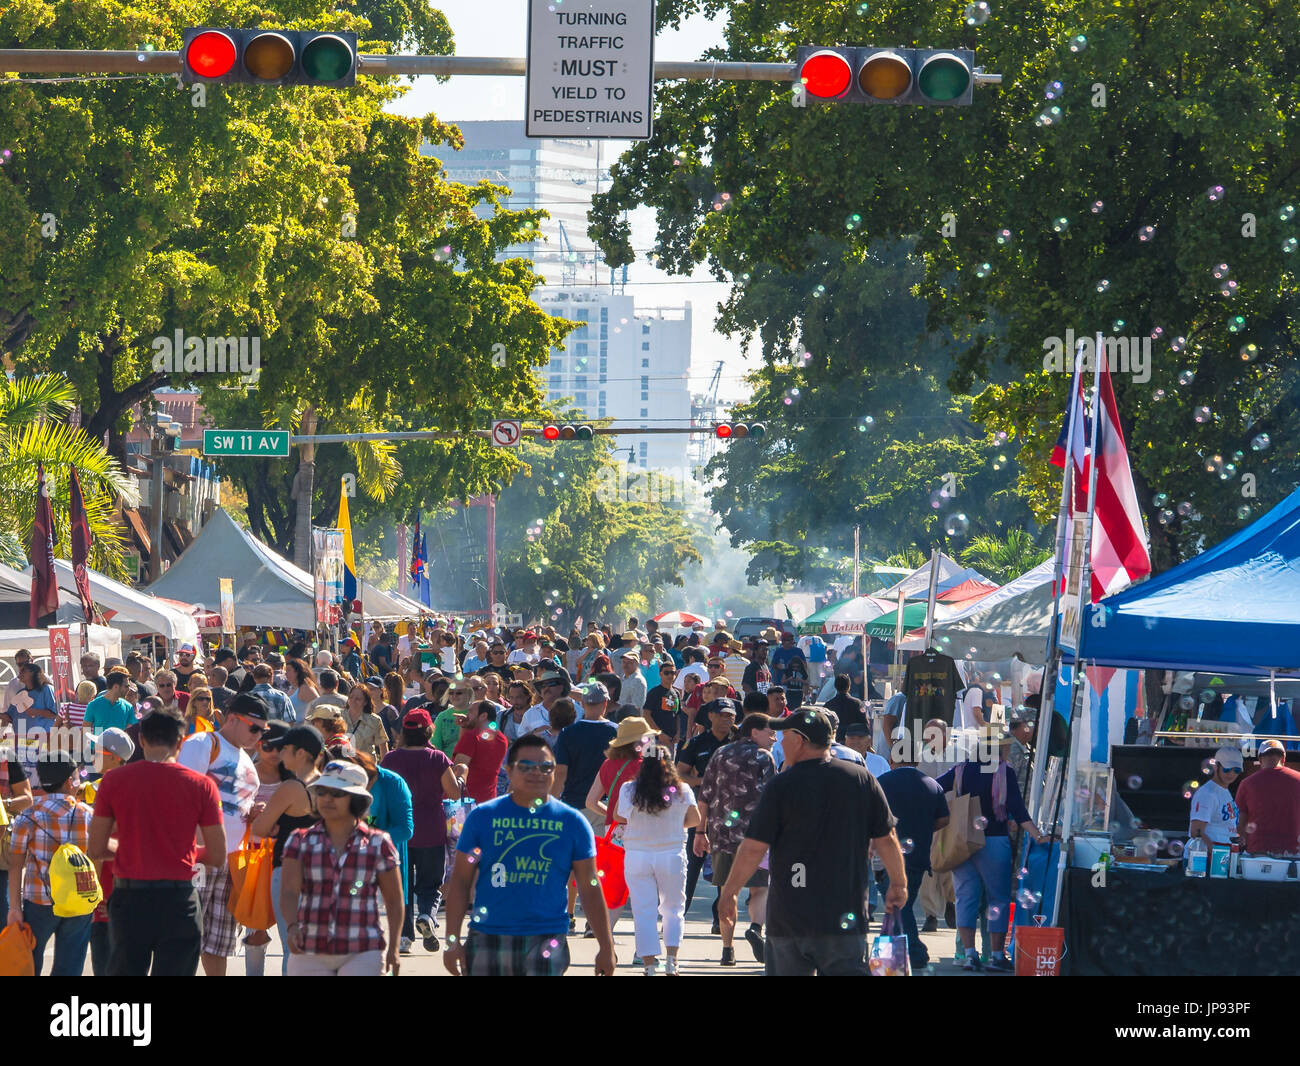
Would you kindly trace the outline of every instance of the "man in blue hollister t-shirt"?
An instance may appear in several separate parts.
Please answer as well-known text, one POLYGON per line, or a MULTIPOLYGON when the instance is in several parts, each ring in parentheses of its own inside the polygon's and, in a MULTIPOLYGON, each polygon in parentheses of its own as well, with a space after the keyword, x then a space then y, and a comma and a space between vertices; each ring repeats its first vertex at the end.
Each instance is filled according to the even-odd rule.
POLYGON ((569 966, 567 888, 570 877, 577 879, 583 910, 600 946, 594 963, 596 976, 613 975, 616 961, 606 908, 596 872, 594 834, 584 815, 549 795, 556 764, 553 750, 543 738, 527 734, 514 741, 507 756, 510 793, 475 808, 467 818, 458 842, 455 866, 446 890, 446 968, 454 975, 493 976, 560 976, 569 966), (464 918, 473 893, 473 908, 468 941, 460 938, 464 918))

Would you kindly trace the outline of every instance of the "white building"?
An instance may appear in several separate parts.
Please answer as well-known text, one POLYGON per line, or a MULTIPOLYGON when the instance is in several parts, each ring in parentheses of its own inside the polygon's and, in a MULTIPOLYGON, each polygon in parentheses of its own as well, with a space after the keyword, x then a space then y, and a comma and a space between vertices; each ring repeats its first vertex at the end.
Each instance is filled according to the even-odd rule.
MULTIPOLYGON (((530 257, 549 284, 534 296, 549 313, 579 323, 562 349, 552 350, 550 364, 537 370, 549 400, 568 398, 590 418, 612 418, 617 428, 690 426, 691 306, 637 310, 633 297, 614 292, 610 274, 587 235, 587 215, 593 194, 609 188, 608 164, 615 154, 599 140, 528 139, 522 121, 471 121, 457 124, 465 137, 465 149, 457 153, 443 144, 422 149, 442 162, 449 180, 470 185, 485 179, 512 189, 504 205, 513 210, 541 208, 552 216, 540 225, 541 241, 510 247, 504 255, 530 257)), ((647 469, 686 471, 689 438, 683 434, 653 434, 642 437, 618 436, 616 458, 647 469)))

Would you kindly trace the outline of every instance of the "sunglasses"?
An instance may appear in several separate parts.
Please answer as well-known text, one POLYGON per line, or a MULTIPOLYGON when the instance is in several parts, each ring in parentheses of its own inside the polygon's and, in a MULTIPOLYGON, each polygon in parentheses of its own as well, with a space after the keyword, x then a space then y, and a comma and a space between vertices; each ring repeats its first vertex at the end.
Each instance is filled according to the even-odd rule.
POLYGON ((554 773, 557 765, 553 762, 539 762, 528 760, 520 760, 516 762, 515 767, 519 772, 527 773, 536 771, 544 775, 550 775, 554 773))
POLYGON ((208 703, 212 702, 211 697, 207 696, 193 696, 190 701, 196 703, 201 702, 208 703))
POLYGON ((466 689, 449 689, 449 695, 455 696, 460 695, 468 695, 472 694, 472 690, 466 689))
POLYGON ((349 794, 340 790, 329 788, 319 787, 314 790, 319 798, 322 796, 337 799, 347 798, 349 794))
POLYGON ((256 736, 266 732, 267 727, 241 715, 235 715, 235 717, 244 723, 252 733, 256 736))

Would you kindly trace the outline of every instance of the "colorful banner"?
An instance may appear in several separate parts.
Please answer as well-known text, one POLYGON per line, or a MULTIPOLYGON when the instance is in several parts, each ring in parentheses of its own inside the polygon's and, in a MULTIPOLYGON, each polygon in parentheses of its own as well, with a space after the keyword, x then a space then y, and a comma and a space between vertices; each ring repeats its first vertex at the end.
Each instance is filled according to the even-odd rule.
POLYGON ((75 696, 73 681, 71 644, 70 630, 68 626, 53 626, 48 629, 50 649, 51 683, 54 689, 56 702, 60 703, 71 702, 75 696))
POLYGON ((336 626, 341 618, 340 604, 343 600, 344 580, 344 539, 342 530, 313 527, 312 531, 313 543, 313 574, 315 589, 316 620, 318 626, 336 626))
POLYGON ((347 498, 346 478, 342 485, 336 526, 343 532, 343 558, 344 570, 342 598, 349 612, 353 609, 353 601, 358 600, 358 586, 350 520, 347 498))
POLYGON ((233 636, 236 631, 233 592, 233 578, 219 578, 220 594, 220 609, 223 633, 233 636))

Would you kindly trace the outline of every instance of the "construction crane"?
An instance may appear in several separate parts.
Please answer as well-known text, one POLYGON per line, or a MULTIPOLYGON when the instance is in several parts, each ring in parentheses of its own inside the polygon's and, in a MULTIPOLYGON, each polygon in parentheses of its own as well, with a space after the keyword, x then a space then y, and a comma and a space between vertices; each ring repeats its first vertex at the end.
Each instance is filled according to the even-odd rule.
MULTIPOLYGON (((706 392, 697 402, 693 403, 693 414, 697 424, 707 424, 718 421, 718 395, 724 362, 720 360, 715 362, 712 376, 706 392)), ((692 444, 696 451, 696 463, 702 467, 716 454, 717 440, 715 436, 707 435, 692 440, 692 444)))

